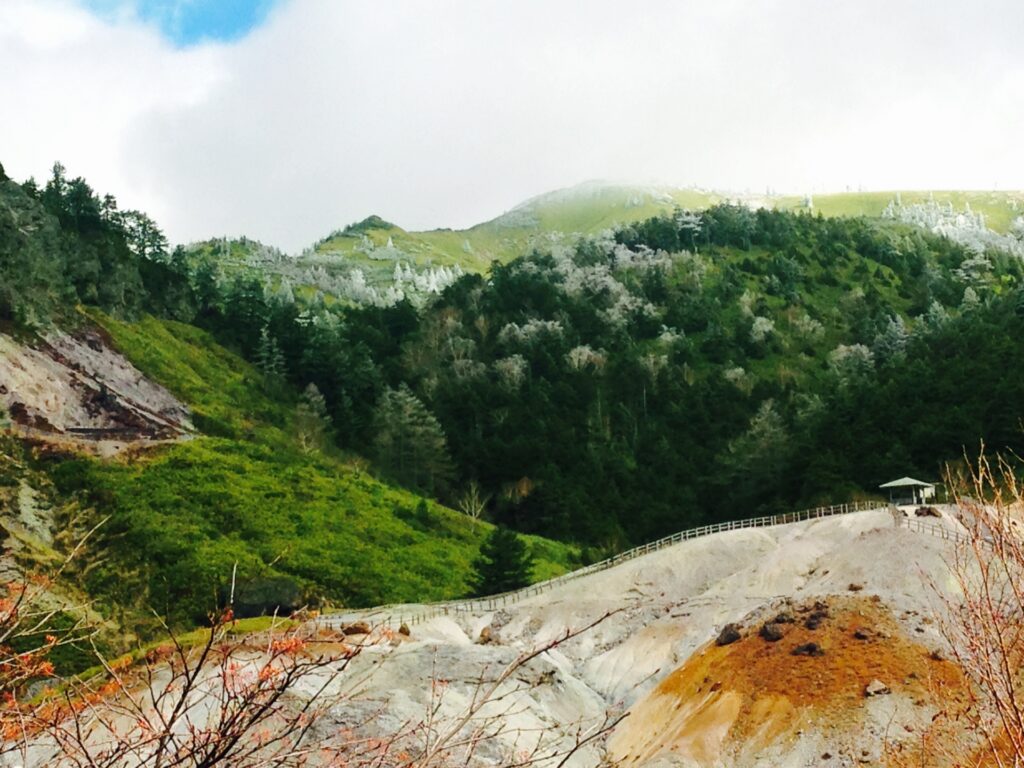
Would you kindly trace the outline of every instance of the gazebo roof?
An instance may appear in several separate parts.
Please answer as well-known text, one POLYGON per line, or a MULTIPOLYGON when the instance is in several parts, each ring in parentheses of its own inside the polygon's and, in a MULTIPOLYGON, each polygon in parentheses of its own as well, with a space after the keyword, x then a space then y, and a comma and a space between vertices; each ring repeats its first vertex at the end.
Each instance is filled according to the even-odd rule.
POLYGON ((935 484, 922 481, 909 477, 902 477, 902 478, 880 485, 879 487, 884 489, 888 488, 911 487, 931 487, 935 484))

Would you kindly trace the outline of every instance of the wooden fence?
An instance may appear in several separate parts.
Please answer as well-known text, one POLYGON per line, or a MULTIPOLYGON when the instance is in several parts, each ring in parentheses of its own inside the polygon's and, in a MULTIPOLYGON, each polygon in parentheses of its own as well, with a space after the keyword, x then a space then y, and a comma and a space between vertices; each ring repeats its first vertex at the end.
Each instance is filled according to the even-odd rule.
POLYGON ((373 625, 397 628, 402 625, 411 626, 440 616, 464 613, 477 613, 495 610, 537 595, 579 578, 609 569, 621 564, 688 540, 735 530, 772 527, 865 511, 888 508, 886 504, 871 501, 831 505, 787 513, 712 524, 684 530, 658 540, 632 548, 614 556, 563 575, 513 591, 480 598, 472 598, 419 605, 387 605, 365 610, 323 615, 318 621, 328 625, 364 621, 373 625))

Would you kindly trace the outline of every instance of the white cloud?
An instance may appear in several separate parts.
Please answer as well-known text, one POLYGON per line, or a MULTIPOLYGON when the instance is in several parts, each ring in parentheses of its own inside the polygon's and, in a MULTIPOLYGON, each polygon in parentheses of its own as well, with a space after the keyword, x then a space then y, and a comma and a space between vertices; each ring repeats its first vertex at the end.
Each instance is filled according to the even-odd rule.
POLYGON ((1024 187, 1024 90, 1024 50, 1018 42, 1024 7, 1014 0, 981 3, 779 0, 750 4, 738 0, 654 1, 629 5, 613 0, 400 2, 293 0, 276 9, 264 25, 237 43, 177 50, 131 17, 104 23, 62 0, 0 0, 0 70, 17 76, 0 78, 0 102, 18 119, 0 121, 0 158, 12 176, 42 175, 55 158, 129 205, 150 210, 177 240, 240 232, 292 249, 373 211, 410 228, 470 225, 539 192, 596 177, 690 183, 733 189, 822 190, 861 185, 872 188, 1024 187))

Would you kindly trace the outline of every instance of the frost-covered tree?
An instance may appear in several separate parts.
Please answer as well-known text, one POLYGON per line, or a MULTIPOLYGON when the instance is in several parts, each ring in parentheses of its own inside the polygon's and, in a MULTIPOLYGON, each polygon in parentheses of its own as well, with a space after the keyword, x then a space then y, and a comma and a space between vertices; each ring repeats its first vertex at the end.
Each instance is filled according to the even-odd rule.
POLYGON ((598 371, 602 369, 605 363, 605 354, 603 350, 594 350, 588 345, 580 345, 570 350, 566 355, 566 361, 570 368, 576 371, 581 371, 587 368, 592 368, 598 371))
POLYGON ((661 332, 658 337, 658 340, 662 343, 670 346, 685 339, 685 333, 673 327, 662 325, 661 332))
POLYGON ((910 338, 910 333, 900 315, 893 315, 889 319, 884 330, 875 337, 872 350, 876 359, 885 362, 899 362, 906 356, 906 348, 910 338))
POLYGON ((528 369, 528 363, 522 355, 515 354, 510 356, 496 360, 493 365, 499 381, 505 388, 511 391, 517 391, 526 380, 528 369))
POLYGON ((774 323, 770 318, 759 316, 754 318, 750 333, 750 338, 753 343, 764 343, 774 331, 774 323))
POLYGON ((677 207, 674 212, 673 218, 677 229, 680 234, 680 241, 689 246, 691 250, 696 250, 697 242, 697 238, 701 231, 702 225, 702 220, 700 214, 687 210, 683 210, 677 207))
POLYGON ((964 260, 954 272, 957 278, 962 282, 970 286, 981 286, 991 282, 993 265, 990 259, 982 253, 978 253, 964 260))
POLYGON ((274 299, 278 302, 285 305, 290 305, 295 303, 295 297, 291 282, 288 278, 283 278, 280 283, 277 290, 274 294, 274 299))
POLYGON ((930 330, 937 330, 946 324, 949 319, 949 314, 945 307, 937 300, 933 300, 929 306, 924 316, 924 324, 930 330))
POLYGON ((874 368, 874 355, 868 347, 862 344, 844 345, 840 344, 829 355, 829 367, 842 383, 847 383, 871 372, 874 368))
POLYGON ((815 341, 821 337, 824 333, 824 327, 822 323, 812 318, 805 312, 796 319, 793 324, 794 329, 798 336, 806 341, 815 341))
POLYGON ((752 390, 753 378, 749 376, 744 368, 740 366, 733 366, 725 369, 722 374, 724 379, 735 386, 741 391, 749 395, 752 390))
POLYGON ((751 318, 755 317, 755 308, 757 299, 757 295, 748 288, 741 295, 738 300, 741 314, 746 317, 751 318))
POLYGON ((557 321, 549 321, 532 318, 522 325, 512 322, 503 327, 498 334, 498 341, 503 344, 527 344, 538 338, 548 335, 555 336, 561 336, 563 332, 562 324, 557 321))
POLYGON ((980 299, 976 291, 969 285, 964 292, 961 304, 961 311, 965 313, 971 312, 978 308, 981 304, 980 299))
POLYGON ((328 413, 325 399, 314 383, 310 383, 303 392, 296 409, 295 424, 297 439, 300 450, 304 453, 309 454, 322 449, 326 446, 331 429, 331 419, 328 413))

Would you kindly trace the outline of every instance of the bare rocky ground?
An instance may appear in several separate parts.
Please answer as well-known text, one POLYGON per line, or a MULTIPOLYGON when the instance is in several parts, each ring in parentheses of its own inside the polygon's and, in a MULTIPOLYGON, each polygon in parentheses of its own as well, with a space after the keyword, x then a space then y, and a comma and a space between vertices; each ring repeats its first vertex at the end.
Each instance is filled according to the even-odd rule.
MULTIPOLYGON (((478 742, 471 758, 453 749, 453 765, 519 765, 532 755, 544 766, 560 766, 566 751, 624 715, 611 732, 587 742, 563 764, 577 768, 612 765, 651 768, 708 768, 897 765, 889 759, 902 747, 906 758, 933 726, 938 692, 955 693, 963 683, 935 623, 943 594, 952 589, 948 573, 951 542, 896 526, 889 511, 877 510, 763 529, 734 530, 687 541, 562 585, 497 611, 439 616, 396 632, 370 626, 369 614, 329 617, 310 627, 345 629, 364 649, 326 688, 328 698, 339 697, 309 735, 312 743, 328 743, 340 733, 381 740, 404 731, 403 749, 450 730, 478 742), (592 623, 593 627, 516 667, 516 660, 592 623)), ((300 708, 331 674, 330 666, 289 691, 294 705, 300 708)), ((61 765, 52 748, 41 742, 33 747, 27 765, 61 765)), ((198 723, 204 705, 197 704, 189 719, 198 723)), ((324 651, 337 650, 336 640, 324 641, 324 651)))
POLYGON ((192 428, 188 408, 162 387, 149 380, 121 355, 112 349, 102 334, 94 329, 83 329, 73 335, 54 330, 31 344, 24 344, 0 333, 0 417, 5 415, 16 432, 33 439, 89 449, 107 455, 115 453, 125 446, 142 442, 178 439, 189 434, 192 428))
POLYGON ((581 726, 596 729, 609 716, 627 715, 610 736, 579 751, 569 765, 687 766, 830 766, 886 764, 885 749, 913 746, 932 722, 935 685, 959 686, 959 673, 944 657, 944 643, 932 618, 941 607, 939 592, 952 589, 946 564, 952 545, 938 538, 896 527, 890 512, 880 510, 765 529, 731 531, 684 542, 491 613, 439 617, 418 625, 385 653, 366 653, 352 669, 367 676, 365 705, 350 702, 337 722, 353 721, 377 711, 372 729, 381 735, 437 706, 446 717, 455 718, 479 684, 520 654, 612 613, 589 631, 539 657, 505 688, 507 695, 488 714, 501 715, 503 730, 482 758, 499 756, 546 731, 550 745, 569 746, 581 726), (431 679, 445 679, 445 695, 438 706, 431 679), (735 624, 735 642, 715 642, 728 624, 735 624))

